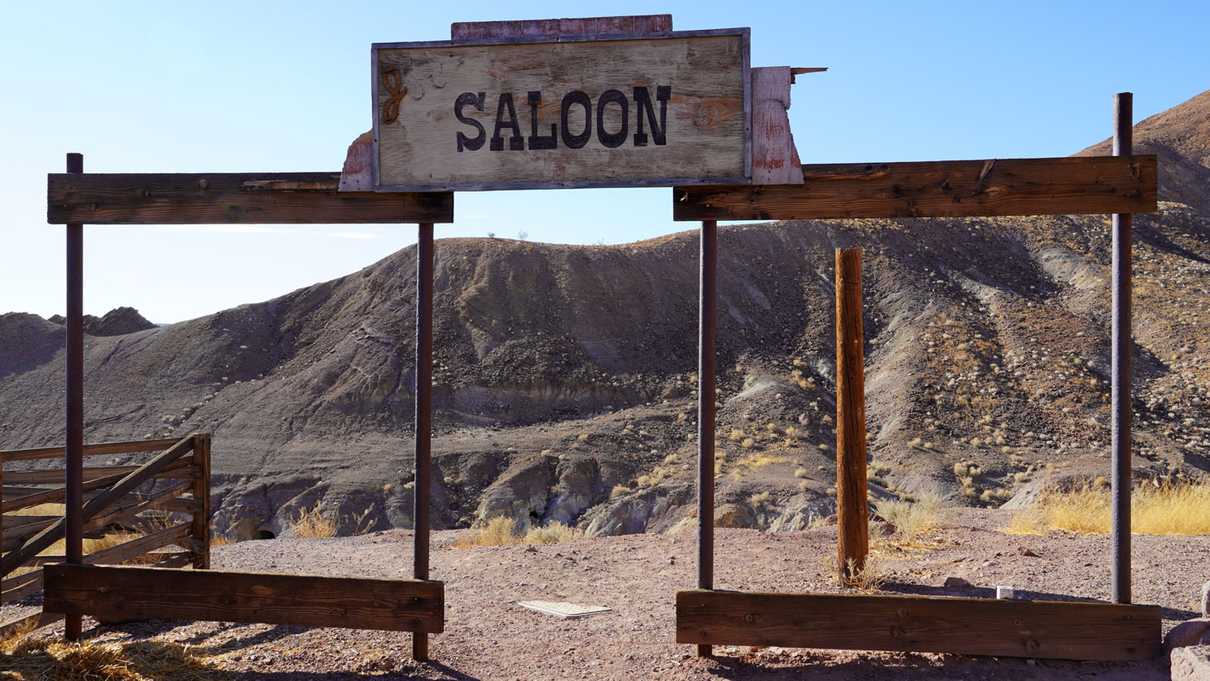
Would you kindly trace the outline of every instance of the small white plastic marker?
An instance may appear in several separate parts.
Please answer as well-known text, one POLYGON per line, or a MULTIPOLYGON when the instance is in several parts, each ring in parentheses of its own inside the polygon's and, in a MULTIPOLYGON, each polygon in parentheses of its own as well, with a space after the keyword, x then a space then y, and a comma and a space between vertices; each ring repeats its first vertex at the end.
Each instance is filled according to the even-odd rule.
POLYGON ((999 585, 996 588, 996 598, 1002 600, 1008 600, 1015 599, 1015 592, 1014 587, 999 585))

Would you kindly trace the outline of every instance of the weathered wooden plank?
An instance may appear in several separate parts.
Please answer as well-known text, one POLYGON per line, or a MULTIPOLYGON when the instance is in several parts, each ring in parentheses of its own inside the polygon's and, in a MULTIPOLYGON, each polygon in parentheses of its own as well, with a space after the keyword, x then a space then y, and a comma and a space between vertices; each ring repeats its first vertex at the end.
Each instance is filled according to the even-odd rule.
POLYGON ((749 176, 750 81, 748 71, 748 29, 725 29, 623 39, 594 39, 583 36, 492 43, 440 42, 375 44, 373 48, 375 189, 395 191, 426 191, 619 186, 668 186, 676 184, 746 182, 749 176))
MULTIPOLYGON (((83 452, 85 457, 112 454, 160 451, 176 443, 176 438, 133 441, 86 444, 83 452)), ((65 458, 65 448, 61 446, 0 451, 0 462, 31 460, 54 458, 65 458)))
POLYGON ((440 633, 444 628, 444 591, 442 582, 411 580, 389 580, 244 573, 203 570, 192 571, 151 568, 51 565, 45 566, 44 611, 88 614, 107 620, 149 619, 223 621, 440 633))
POLYGON ((791 103, 791 86, 793 79, 790 67, 763 67, 751 69, 752 93, 752 185, 787 184, 801 185, 803 181, 801 166, 789 122, 788 113, 791 103))
POLYGON ((27 634, 35 630, 57 622, 62 619, 61 615, 39 612, 18 617, 0 624, 0 640, 5 640, 15 635, 27 634))
MULTIPOLYGON (((64 470, 59 468, 22 471, 6 471, 6 478, 16 483, 31 484, 44 484, 63 483, 65 474, 64 470)), ((142 465, 121 465, 83 468, 84 481, 89 481, 119 475, 125 475, 138 470, 142 465)), ((176 478, 181 479, 192 478, 192 460, 187 458, 162 471, 154 477, 165 478, 176 478)))
POLYGON ((34 571, 0 581, 0 603, 12 603, 39 591, 42 585, 42 576, 41 571, 34 571))
POLYGON ((259 224, 453 222, 453 195, 448 193, 406 193, 338 192, 340 173, 212 173, 200 174, 48 174, 48 224, 81 223, 96 225, 127 224, 259 224))
MULTIPOLYGON (((7 512, 48 503, 63 503, 65 496, 65 490, 62 486, 11 499, 6 498, 0 505, 0 511, 7 512)), ((113 484, 122 479, 123 475, 113 475, 86 481, 83 486, 85 492, 93 491, 113 484)))
POLYGON ((667 34, 673 30, 672 14, 639 15, 528 20, 463 22, 454 22, 451 26, 451 39, 455 41, 473 41, 551 38, 578 36, 634 36, 667 34))
POLYGON ((1125 157, 1079 157, 890 163, 803 165, 803 185, 676 187, 673 192, 675 220, 732 219, 736 220, 862 218, 962 217, 1024 215, 1154 212, 1157 208, 1156 178, 1157 162, 1154 154, 1125 157))
POLYGON ((960 654, 1112 661, 1150 658, 1159 652, 1161 641, 1160 607, 1156 606, 1079 602, 1033 601, 914 596, 750 593, 698 590, 677 592, 677 643, 775 646, 840 649, 940 652, 960 654))

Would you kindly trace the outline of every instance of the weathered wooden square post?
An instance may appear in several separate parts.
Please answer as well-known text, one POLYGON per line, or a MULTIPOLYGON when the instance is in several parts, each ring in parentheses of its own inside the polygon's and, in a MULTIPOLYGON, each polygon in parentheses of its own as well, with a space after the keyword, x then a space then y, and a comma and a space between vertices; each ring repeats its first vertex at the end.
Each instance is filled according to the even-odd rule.
POLYGON ((861 275, 861 248, 835 250, 835 260, 836 448, 837 560, 838 575, 842 583, 848 583, 864 570, 868 551, 868 519, 866 441, 864 388, 864 342, 861 275))

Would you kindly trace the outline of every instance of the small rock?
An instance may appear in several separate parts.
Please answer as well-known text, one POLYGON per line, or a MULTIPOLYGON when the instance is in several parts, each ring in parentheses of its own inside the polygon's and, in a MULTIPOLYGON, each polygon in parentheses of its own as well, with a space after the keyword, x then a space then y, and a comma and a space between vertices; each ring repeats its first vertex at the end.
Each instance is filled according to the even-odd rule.
POLYGON ((1018 551, 1019 555, 1027 557, 1034 557, 1036 558, 1041 556, 1033 550, 1027 547, 1020 547, 1018 551))
POLYGON ((1170 678, 1174 681, 1205 681, 1210 678, 1210 645, 1179 648, 1171 651, 1170 658, 1171 665, 1170 678))
POLYGON ((946 588, 955 589, 967 589, 972 588, 973 585, 967 580, 956 576, 951 576, 946 578, 943 586, 946 588))
POLYGON ((1168 651, 1183 647, 1199 645, 1204 636, 1210 635, 1210 618, 1198 618, 1181 622, 1171 629, 1164 637, 1164 648, 1168 651))

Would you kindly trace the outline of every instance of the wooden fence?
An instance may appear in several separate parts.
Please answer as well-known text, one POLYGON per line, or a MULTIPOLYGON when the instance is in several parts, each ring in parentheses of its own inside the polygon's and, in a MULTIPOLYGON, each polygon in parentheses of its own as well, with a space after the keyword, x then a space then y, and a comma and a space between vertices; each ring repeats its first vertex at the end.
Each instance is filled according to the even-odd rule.
MULTIPOLYGON (((83 447, 86 459, 108 456, 126 461, 121 465, 100 465, 84 467, 84 537, 98 541, 86 542, 84 564, 111 564, 134 563, 163 567, 209 568, 210 538, 209 523, 210 435, 198 433, 181 438, 93 444, 83 447), (139 462, 138 455, 155 453, 150 460, 139 462)), ((63 562, 64 515, 61 506, 65 501, 64 447, 0 451, 0 603, 12 603, 39 592, 43 585, 43 565, 63 562)), ((1 631, 42 617, 40 613, 0 625, 1 631)))

